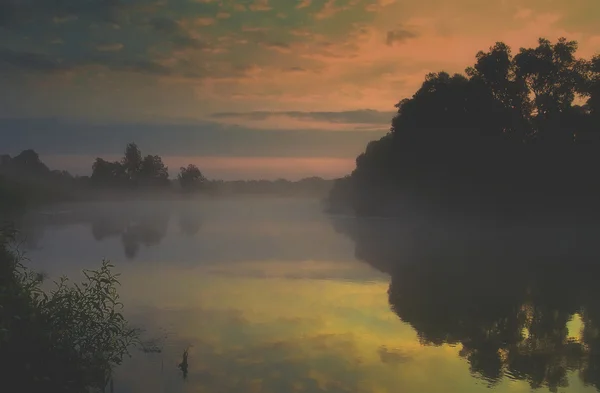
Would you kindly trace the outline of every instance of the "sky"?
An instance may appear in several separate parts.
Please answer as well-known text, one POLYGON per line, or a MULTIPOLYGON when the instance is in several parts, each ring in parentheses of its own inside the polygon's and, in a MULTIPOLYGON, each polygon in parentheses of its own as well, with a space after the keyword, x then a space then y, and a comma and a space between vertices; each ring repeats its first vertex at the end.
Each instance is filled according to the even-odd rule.
POLYGON ((127 142, 136 141, 145 154, 160 154, 172 170, 193 161, 211 178, 297 178, 314 175, 333 178, 348 173, 367 142, 386 134, 397 102, 414 94, 429 71, 461 72, 474 62, 475 54, 502 40, 514 49, 533 46, 540 36, 554 41, 562 36, 579 41, 579 56, 587 58, 600 52, 599 0, 452 0, 55 0, 0 0, 0 153, 16 154, 23 148, 35 148, 49 166, 89 175, 94 157, 118 158, 127 142))

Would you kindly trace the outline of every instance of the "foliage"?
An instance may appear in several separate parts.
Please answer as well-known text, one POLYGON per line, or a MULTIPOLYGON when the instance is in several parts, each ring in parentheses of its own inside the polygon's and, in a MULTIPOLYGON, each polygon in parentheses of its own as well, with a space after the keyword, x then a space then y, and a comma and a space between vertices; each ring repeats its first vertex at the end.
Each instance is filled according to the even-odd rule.
POLYGON ((178 180, 182 189, 185 191, 194 191, 199 189, 203 187, 206 183, 206 179, 201 172, 197 166, 193 164, 190 164, 186 167, 181 167, 180 172, 178 176, 178 180))
POLYGON ((43 276, 33 272, 22 264, 23 258, 8 247, 13 237, 11 231, 5 230, 0 233, 0 335, 0 362, 3 368, 5 386, 14 386, 25 392, 82 392, 88 389, 103 389, 109 380, 112 368, 120 363, 132 345, 139 343, 139 331, 129 326, 122 314, 122 308, 116 288, 119 284, 117 274, 112 273, 113 265, 105 261, 97 271, 84 271, 85 279, 82 283, 72 283, 64 277, 55 283, 55 288, 46 294, 41 288, 43 276))
POLYGON ((49 169, 40 159, 38 154, 32 150, 25 150, 13 158, 7 155, 0 155, 0 212, 20 209, 30 205, 61 200, 66 200, 74 198, 74 191, 75 185, 81 183, 81 178, 75 178, 65 171, 54 171, 49 169))
POLYGON ((598 57, 588 60, 576 58, 577 43, 562 38, 553 44, 545 39, 540 39, 536 48, 522 48, 515 57, 506 44, 498 42, 486 52, 478 52, 475 65, 466 69, 466 75, 441 72, 428 74, 419 90, 412 97, 399 101, 397 115, 392 119, 390 133, 379 140, 370 143, 356 161, 356 168, 348 181, 339 182, 330 196, 332 204, 349 204, 359 214, 385 214, 400 194, 409 195, 441 207, 512 208, 527 210, 569 206, 586 198, 592 199, 596 166, 600 163, 595 145, 600 137, 600 117, 598 109, 600 98, 600 61, 598 57), (575 104, 586 100, 586 105, 575 104))
POLYGON ((135 143, 129 143, 125 149, 124 156, 120 161, 110 162, 98 157, 92 167, 92 174, 91 179, 94 184, 105 187, 118 188, 157 187, 166 187, 170 186, 168 168, 163 162, 161 157, 157 155, 147 155, 143 157, 141 151, 135 143))

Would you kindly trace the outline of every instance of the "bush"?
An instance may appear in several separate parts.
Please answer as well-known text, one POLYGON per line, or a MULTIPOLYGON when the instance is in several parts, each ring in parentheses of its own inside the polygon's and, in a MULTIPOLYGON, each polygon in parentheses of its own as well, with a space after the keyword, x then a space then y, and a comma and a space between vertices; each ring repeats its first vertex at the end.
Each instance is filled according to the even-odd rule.
POLYGON ((99 270, 84 271, 85 279, 82 283, 72 283, 64 277, 57 281, 54 289, 46 293, 40 287, 44 277, 23 266, 23 256, 10 248, 14 235, 13 231, 0 229, 0 366, 4 375, 3 385, 18 387, 21 392, 79 392, 104 389, 110 378, 113 368, 121 362, 133 345, 139 344, 140 331, 129 326, 121 312, 123 307, 116 289, 119 284, 118 275, 111 272, 113 265, 104 260, 99 270))

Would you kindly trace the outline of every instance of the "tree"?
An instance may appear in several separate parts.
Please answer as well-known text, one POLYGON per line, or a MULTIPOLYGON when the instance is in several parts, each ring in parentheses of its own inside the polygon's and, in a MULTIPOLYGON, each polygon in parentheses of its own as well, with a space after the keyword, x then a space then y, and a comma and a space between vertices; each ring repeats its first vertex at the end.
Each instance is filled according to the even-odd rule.
POLYGON ((109 162, 101 158, 97 158, 92 167, 92 174, 91 179, 94 183, 98 184, 122 187, 125 186, 131 187, 146 186, 165 186, 169 184, 169 177, 168 168, 163 162, 161 157, 157 155, 148 155, 142 157, 141 152, 135 143, 131 143, 126 146, 124 157, 118 162, 109 162))
POLYGON ((398 110, 391 123, 390 133, 379 140, 370 142, 356 160, 356 168, 350 177, 351 186, 345 188, 355 195, 349 196, 334 188, 330 199, 353 204, 354 210, 370 214, 382 214, 399 194, 415 196, 416 200, 430 201, 435 208, 448 206, 498 209, 498 206, 530 210, 549 206, 583 208, 582 198, 593 199, 593 169, 600 164, 599 156, 589 147, 592 141, 600 141, 600 55, 589 61, 576 58, 577 42, 560 38, 555 44, 541 38, 535 48, 522 48, 515 57, 506 43, 498 42, 486 52, 480 51, 473 66, 466 69, 466 75, 443 72, 430 73, 412 97, 401 100, 396 106, 398 110), (576 98, 586 98, 588 103, 583 106, 574 105, 576 98))
POLYGON ((525 85, 529 93, 533 98, 532 103, 533 125, 534 123, 533 137, 540 141, 556 143, 572 142, 574 131, 567 123, 572 112, 572 104, 576 97, 584 93, 585 89, 585 61, 579 60, 575 56, 578 46, 576 41, 568 41, 564 38, 560 38, 554 46, 549 40, 540 38, 536 48, 521 48, 520 53, 514 57, 516 80, 525 85))
POLYGON ((142 161, 142 155, 140 150, 136 144, 132 142, 126 146, 124 158, 122 160, 122 164, 129 180, 136 180, 137 175, 141 169, 142 161))
POLYGON ((102 185, 110 185, 114 186, 119 184, 123 184, 127 178, 124 166, 119 162, 110 162, 97 157, 92 167, 92 174, 91 178, 92 182, 102 185))
POLYGON ((167 185, 169 176, 168 172, 168 168, 163 162, 161 157, 157 155, 147 155, 142 160, 138 174, 139 180, 142 184, 151 185, 167 185))
POLYGON ((178 177, 179 182, 182 189, 187 192, 194 191, 201 189, 206 183, 206 179, 201 172, 197 166, 193 164, 190 164, 186 167, 181 167, 178 177))
POLYGON ((10 163, 16 171, 23 173, 39 175, 44 175, 50 172, 49 168, 40 160, 38 153, 31 149, 22 151, 19 155, 13 157, 10 163))

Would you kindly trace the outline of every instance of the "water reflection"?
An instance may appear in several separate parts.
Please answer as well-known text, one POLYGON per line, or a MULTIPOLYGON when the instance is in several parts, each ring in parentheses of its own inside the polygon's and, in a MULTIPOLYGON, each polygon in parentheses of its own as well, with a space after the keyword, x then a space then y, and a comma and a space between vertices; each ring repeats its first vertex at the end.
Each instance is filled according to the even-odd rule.
POLYGON ((503 230, 470 232, 458 225, 431 225, 414 217, 407 221, 332 219, 321 214, 317 203, 303 201, 243 200, 187 204, 161 203, 111 203, 70 206, 59 213, 38 216, 38 248, 31 253, 32 261, 42 261, 49 276, 74 275, 83 267, 93 268, 104 257, 115 261, 122 275, 120 292, 130 320, 165 339, 159 352, 138 352, 116 372, 115 392, 309 392, 486 392, 527 392, 532 386, 554 391, 592 392, 600 385, 599 306, 595 257, 590 251, 595 232, 557 228, 510 228, 503 230), (120 263, 128 244, 133 245, 136 263, 120 263))
POLYGON ((141 246, 150 247, 159 244, 166 234, 170 218, 168 212, 159 212, 148 214, 136 215, 135 212, 127 211, 122 214, 112 215, 100 215, 92 217, 91 230, 94 238, 98 241, 113 237, 120 237, 123 247, 125 255, 128 259, 134 259, 138 253, 141 246))
POLYGON ((181 232, 189 236, 195 236, 200 230, 202 226, 203 221, 201 216, 198 212, 194 211, 183 211, 179 213, 179 227, 181 232))
POLYGON ((160 244, 167 234, 171 216, 178 215, 178 223, 180 231, 189 236, 195 236, 201 229, 203 220, 201 213, 185 205, 175 209, 172 203, 114 203, 110 204, 102 203, 94 204, 89 203, 78 205, 72 205, 65 209, 60 208, 45 212, 36 212, 22 216, 13 218, 19 231, 20 242, 26 250, 37 250, 47 229, 53 230, 78 224, 88 226, 94 239, 100 241, 116 238, 120 239, 125 257, 131 260, 135 259, 142 247, 151 247, 160 244))
MULTIPOLYGON (((547 387, 552 392, 569 385, 569 373, 575 370, 584 384, 600 389, 600 287, 597 283, 600 259, 595 257, 591 243, 586 244, 582 241, 590 238, 591 229, 559 227, 553 232, 547 231, 541 235, 531 226, 512 228, 494 241, 487 239, 486 247, 480 247, 486 233, 461 229, 437 227, 438 233, 446 233, 446 243, 441 236, 429 236, 424 229, 388 220, 372 220, 334 219, 334 228, 354 240, 358 258, 391 275, 388 296, 391 308, 401 320, 410 324, 417 332, 420 343, 425 346, 460 345, 459 356, 467 360, 473 375, 494 386, 505 377, 528 382, 531 388, 547 387), (577 250, 568 256, 560 254, 559 248, 577 250), (528 232, 528 242, 519 237, 519 231, 528 232), (576 232, 576 236, 570 238, 563 234, 576 232), (570 239, 580 240, 575 244, 569 244, 570 239)), ((496 236, 502 232, 494 230, 496 236)))

